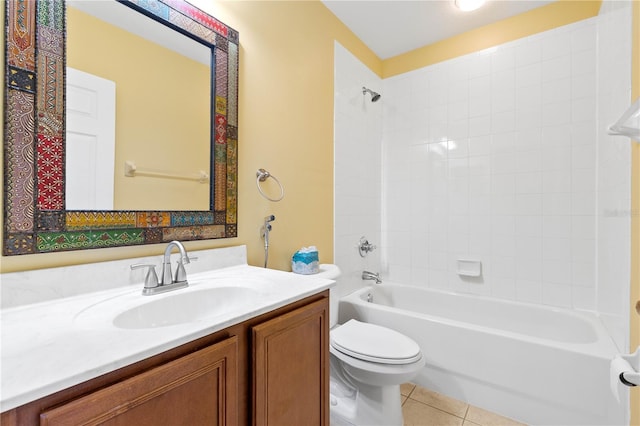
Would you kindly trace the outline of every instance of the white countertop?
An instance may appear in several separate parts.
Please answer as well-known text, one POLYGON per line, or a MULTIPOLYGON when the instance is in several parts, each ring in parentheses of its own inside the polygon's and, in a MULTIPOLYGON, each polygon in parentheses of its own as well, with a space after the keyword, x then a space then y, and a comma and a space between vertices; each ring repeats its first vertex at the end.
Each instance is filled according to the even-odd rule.
POLYGON ((334 281, 316 276, 304 276, 291 273, 249 266, 244 264, 188 275, 190 287, 158 295, 141 296, 142 284, 131 285, 3 309, 1 313, 1 366, 0 411, 3 412, 157 354, 330 288, 334 281), (239 306, 212 318, 173 325, 140 329, 125 329, 114 326, 112 320, 117 314, 135 306, 186 292, 199 291, 210 287, 235 285, 254 288, 259 296, 249 298, 239 306))

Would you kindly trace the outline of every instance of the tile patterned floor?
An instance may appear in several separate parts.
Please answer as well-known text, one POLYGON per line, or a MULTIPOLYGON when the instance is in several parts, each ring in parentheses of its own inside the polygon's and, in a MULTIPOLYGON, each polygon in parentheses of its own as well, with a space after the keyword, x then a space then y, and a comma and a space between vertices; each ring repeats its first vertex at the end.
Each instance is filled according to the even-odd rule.
POLYGON ((448 397, 410 383, 401 385, 402 405, 404 420, 404 426, 519 426, 527 426, 522 423, 509 419, 457 400, 448 397))

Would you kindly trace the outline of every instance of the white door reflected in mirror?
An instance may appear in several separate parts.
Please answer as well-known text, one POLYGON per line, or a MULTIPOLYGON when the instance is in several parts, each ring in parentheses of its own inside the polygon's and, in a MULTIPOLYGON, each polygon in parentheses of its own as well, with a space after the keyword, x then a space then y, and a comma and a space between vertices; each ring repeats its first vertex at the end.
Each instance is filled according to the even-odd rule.
POLYGON ((113 210, 114 206, 115 135, 115 106, 116 86, 114 82, 91 74, 67 67, 66 110, 67 115, 66 128, 66 210, 113 210))

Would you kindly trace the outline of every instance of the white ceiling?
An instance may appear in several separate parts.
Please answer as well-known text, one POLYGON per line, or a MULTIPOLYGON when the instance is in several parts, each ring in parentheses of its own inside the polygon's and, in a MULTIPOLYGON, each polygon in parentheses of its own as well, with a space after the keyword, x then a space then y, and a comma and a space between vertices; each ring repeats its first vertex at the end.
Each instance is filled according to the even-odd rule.
POLYGON ((490 0, 480 9, 470 12, 462 12, 454 6, 454 0, 414 0, 410 1, 374 0, 320 0, 381 59, 386 59, 453 36, 527 11, 554 2, 550 0, 490 0))

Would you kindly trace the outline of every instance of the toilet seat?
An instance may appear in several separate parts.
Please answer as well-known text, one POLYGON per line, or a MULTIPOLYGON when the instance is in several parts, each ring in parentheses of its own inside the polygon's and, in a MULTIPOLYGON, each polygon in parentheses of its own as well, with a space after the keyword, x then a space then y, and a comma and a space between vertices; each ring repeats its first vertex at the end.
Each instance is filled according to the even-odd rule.
POLYGON ((386 364, 400 365, 413 363, 421 359, 422 355, 418 344, 408 337, 388 328, 351 319, 344 324, 330 332, 330 343, 333 348, 346 355, 365 361, 386 364))

